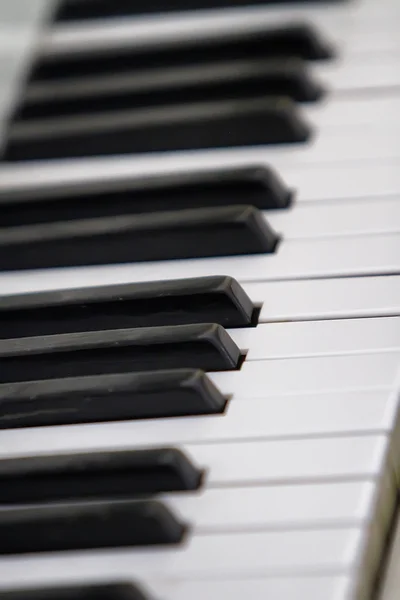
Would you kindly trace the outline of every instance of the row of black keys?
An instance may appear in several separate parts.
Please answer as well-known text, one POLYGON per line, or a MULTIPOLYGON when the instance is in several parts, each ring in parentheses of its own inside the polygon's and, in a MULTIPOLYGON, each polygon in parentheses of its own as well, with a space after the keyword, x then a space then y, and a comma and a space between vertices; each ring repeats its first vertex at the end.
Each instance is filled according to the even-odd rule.
POLYGON ((0 270, 10 270, 133 262, 264 253, 274 253, 280 238, 269 226, 261 209, 284 209, 291 204, 292 194, 272 171, 265 167, 246 167, 233 169, 216 169, 212 171, 189 172, 124 184, 122 188, 92 187, 42 191, 40 196, 14 197, 8 194, 0 199, 2 228, 0 228, 0 270))
MULTIPOLYGON (((190 2, 182 0, 153 0, 149 1, 141 0, 113 0, 111 3, 110 0, 62 0, 57 7, 55 18, 58 21, 71 21, 88 20, 132 15, 137 14, 164 13, 162 12, 197 10, 241 7, 251 5, 264 4, 281 4, 289 2, 293 2, 304 3, 304 0, 190 0, 190 2)), ((327 0, 313 0, 323 2, 327 0)))
POLYGON ((217 38, 186 39, 178 43, 165 42, 153 45, 116 48, 107 46, 105 50, 87 53, 42 56, 34 67, 27 87, 16 110, 8 135, 4 158, 11 161, 137 153, 305 142, 311 135, 311 128, 301 117, 296 102, 316 101, 324 94, 321 86, 315 83, 303 61, 328 59, 333 56, 332 50, 312 27, 302 24, 226 34, 217 38))

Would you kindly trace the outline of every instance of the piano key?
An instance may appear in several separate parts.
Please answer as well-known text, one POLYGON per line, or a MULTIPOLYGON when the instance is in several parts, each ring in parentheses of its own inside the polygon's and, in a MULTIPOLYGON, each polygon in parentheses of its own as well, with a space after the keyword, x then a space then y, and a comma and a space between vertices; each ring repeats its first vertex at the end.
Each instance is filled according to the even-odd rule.
POLYGON ((348 200, 345 205, 341 202, 328 204, 319 203, 315 205, 310 203, 297 203, 286 211, 273 211, 265 213, 265 217, 273 229, 283 235, 285 239, 302 239, 333 236, 362 235, 375 233, 396 232, 400 231, 400 207, 398 199, 389 197, 375 200, 348 200))
POLYGON ((259 324, 257 328, 247 329, 240 328, 229 332, 234 341, 246 356, 246 361, 300 357, 307 356, 358 354, 371 352, 393 350, 400 350, 400 317, 381 317, 379 318, 362 318, 338 320, 322 320, 285 323, 273 323, 259 324))
POLYGON ((8 591, 0 591, 2 600, 146 600, 146 596, 136 585, 112 583, 113 584, 72 585, 41 588, 31 588, 8 591))
POLYGON ((360 317, 372 317, 395 316, 400 315, 400 277, 395 275, 382 277, 363 277, 273 282, 255 282, 244 284, 244 288, 254 303, 262 304, 259 317, 259 323, 321 319, 338 319, 360 317))
MULTIPOLYGON (((266 382, 263 396, 258 399, 234 394, 223 417, 204 417, 151 420, 125 423, 104 423, 91 426, 91 435, 128 444, 133 440, 139 447, 141 444, 153 446, 184 443, 193 444, 236 442, 252 440, 281 440, 304 437, 370 434, 389 434, 395 427, 397 416, 397 398, 390 392, 390 388, 374 390, 299 393, 293 392, 287 395, 273 396, 269 393, 266 382)), ((29 433, 30 443, 35 443, 56 449, 57 444, 67 444, 71 436, 83 437, 88 430, 79 425, 73 426, 31 429, 29 433)), ((21 436, 27 433, 13 431, 2 431, 4 444, 16 434, 21 436)))
POLYGON ((162 503, 155 501, 130 501, 113 503, 57 505, 55 504, 33 508, 10 509, 0 513, 0 555, 7 555, 97 548, 124 547, 170 544, 175 545, 182 541, 185 533, 185 528, 162 503))
MULTIPOLYGON (((337 479, 362 478, 378 477, 387 459, 389 439, 385 434, 365 434, 364 435, 323 437, 271 439, 252 439, 202 443, 188 443, 177 446, 188 458, 194 466, 205 470, 203 477, 203 487, 240 487, 250 485, 263 485, 313 482, 317 480, 330 481, 337 479)), ((117 440, 112 431, 98 426, 74 428, 74 435, 61 435, 49 428, 43 430, 27 429, 2 432, 3 445, 0 451, 1 459, 18 459, 24 456, 49 455, 102 451, 136 450, 154 447, 151 440, 137 443, 135 439, 126 435, 117 440)))
POLYGON ((201 256, 221 256, 264 253, 274 253, 280 239, 270 227, 260 211, 251 205, 214 208, 205 208, 134 215, 120 215, 111 220, 107 218, 89 219, 30 225, 0 230, 0 270, 49 268, 54 267, 104 264, 190 258, 201 256))
POLYGON ((352 526, 361 526, 373 521, 377 508, 377 481, 359 481, 316 484, 232 488, 210 489, 195 493, 173 494, 162 496, 163 501, 178 517, 193 523, 193 532, 205 535, 218 532, 269 530, 281 530, 352 526))
MULTIPOLYGON (((162 161, 146 156, 145 160, 138 156, 122 156, 117 159, 83 159, 79 162, 57 161, 50 163, 27 163, 22 166, 4 164, 0 166, 0 202, 11 205, 14 197, 17 203, 26 200, 25 207, 28 211, 28 198, 47 198, 68 196, 86 191, 117 190, 126 185, 133 189, 154 180, 164 183, 182 177, 186 172, 195 173, 197 177, 209 177, 210 169, 206 155, 200 160, 198 155, 186 153, 180 156, 181 165, 177 164, 173 155, 164 156, 162 161)), ((344 201, 353 198, 365 199, 370 197, 379 198, 391 195, 400 195, 400 176, 396 161, 384 161, 374 159, 360 162, 354 161, 315 165, 311 164, 298 165, 284 164, 279 165, 279 175, 285 194, 291 189, 296 189, 296 202, 323 202, 327 200, 344 201)), ((237 153, 230 156, 230 162, 218 154, 213 156, 212 170, 244 170, 252 168, 252 162, 237 153)), ((265 157, 256 164, 266 166, 265 157)), ((253 196, 250 203, 255 201, 253 196)))
POLYGON ((111 552, 60 553, 52 557, 48 555, 40 556, 9 557, 0 564, 0 573, 4 586, 13 578, 20 581, 20 585, 27 580, 53 582, 62 569, 64 578, 76 579, 95 578, 100 571, 103 577, 134 577, 142 580, 167 579, 182 580, 231 578, 236 577, 267 577, 298 575, 348 575, 359 561, 365 546, 365 531, 361 528, 351 527, 333 530, 329 529, 302 531, 235 533, 195 536, 187 543, 177 548, 123 550, 111 552))
POLYGON ((152 2, 138 2, 133 5, 127 4, 122 0, 114 1, 111 5, 108 0, 95 0, 83 2, 80 0, 63 0, 60 4, 54 16, 56 22, 89 20, 143 14, 176 12, 191 10, 220 9, 226 9, 261 4, 279 4, 287 1, 292 2, 296 0, 257 0, 198 0, 189 4, 185 3, 180 0, 170 0, 166 3, 158 0, 152 0, 152 2))
POLYGON ((3 158, 7 161, 71 158, 129 153, 139 153, 249 146, 280 144, 301 144, 308 140, 311 134, 311 128, 303 119, 295 104, 286 97, 261 99, 257 97, 238 101, 219 101, 146 108, 132 111, 119 111, 109 114, 101 113, 91 116, 86 115, 60 119, 48 119, 15 124, 9 131, 8 141, 3 158))
POLYGON ((166 600, 201 600, 206 597, 210 600, 220 600, 220 598, 230 598, 230 600, 239 600, 247 595, 253 600, 264 600, 269 597, 281 600, 297 600, 302 597, 311 600, 348 600, 353 588, 353 580, 350 575, 342 576, 286 576, 260 577, 244 578, 226 578, 210 581, 203 580, 183 581, 152 580, 150 584, 150 591, 166 600))
POLYGON ((319 34, 317 30, 307 23, 282 24, 278 27, 265 26, 256 30, 229 31, 219 29, 219 35, 212 35, 212 31, 203 28, 199 35, 189 35, 187 29, 183 38, 178 32, 174 39, 158 35, 157 43, 148 35, 141 37, 144 43, 133 43, 134 38, 126 32, 131 22, 135 31, 139 22, 127 20, 123 26, 126 35, 113 23, 111 38, 107 35, 107 52, 104 52, 105 37, 101 29, 97 31, 98 39, 102 38, 102 45, 98 47, 90 45, 90 36, 84 35, 85 39, 83 52, 79 54, 79 38, 73 42, 73 54, 69 55, 64 46, 64 54, 53 50, 50 43, 46 54, 46 39, 29 81, 63 80, 109 73, 125 72, 129 69, 151 68, 213 64, 216 60, 255 59, 286 56, 314 60, 331 58, 333 54, 331 46, 319 34))
POLYGON ((355 276, 378 275, 392 275, 400 272, 400 235, 388 233, 384 235, 377 235, 303 240, 283 241, 273 256, 246 256, 178 261, 148 262, 149 263, 78 268, 52 269, 20 272, 0 273, 0 288, 10 295, 29 292, 101 285, 110 285, 123 283, 153 281, 159 276, 161 265, 170 280, 193 277, 218 276, 222 273, 228 273, 241 283, 293 280, 355 276))
POLYGON ((275 395, 297 393, 299 394, 324 391, 344 391, 359 390, 391 386, 395 384, 400 357, 400 353, 397 350, 360 355, 327 356, 286 359, 277 359, 273 361, 245 361, 240 371, 233 373, 210 373, 210 378, 223 394, 234 394, 239 397, 250 398, 263 398, 266 394, 275 395))
POLYGON ((140 495, 151 495, 161 492, 196 490, 201 484, 202 472, 193 466, 185 455, 175 448, 169 447, 141 451, 109 453, 92 453, 42 457, 26 457, 18 460, 0 461, 0 504, 7 505, 40 503, 45 504, 56 501, 130 499, 140 495))
POLYGON ((143 179, 138 178, 128 182, 101 186, 97 185, 67 186, 50 190, 40 189, 36 195, 34 191, 19 194, 10 190, 0 196, 0 204, 4 212, 2 219, 2 226, 15 226, 43 222, 69 220, 77 218, 91 218, 121 214, 132 214, 168 210, 248 204, 263 209, 286 209, 292 201, 292 193, 274 171, 266 166, 246 165, 234 168, 190 171, 179 173, 154 176, 143 179))
POLYGON ((105 287, 74 289, 63 292, 46 292, 39 294, 0 297, 0 338, 12 338, 113 329, 117 329, 202 323, 217 323, 230 328, 251 326, 257 322, 256 309, 242 287, 232 278, 220 276, 176 281, 156 281, 148 283, 105 287))
POLYGON ((293 59, 251 61, 241 60, 206 66, 193 66, 158 71, 150 70, 139 74, 129 73, 118 76, 112 75, 106 77, 90 78, 89 84, 85 81, 60 84, 36 84, 28 88, 20 105, 14 115, 14 120, 25 121, 32 119, 86 114, 90 115, 101 112, 175 104, 183 100, 187 103, 214 100, 244 99, 255 96, 286 96, 298 102, 315 102, 323 97, 323 90, 319 84, 311 78, 305 64, 301 60, 293 59))
POLYGON ((19 383, 6 384, 0 385, 0 429, 8 429, 17 427, 31 427, 108 421, 117 421, 137 419, 151 419, 182 416, 222 413, 225 409, 227 401, 202 371, 177 369, 168 371, 154 371, 131 374, 101 375, 19 383))
POLYGON ((199 324, 176 326, 116 330, 54 335, 6 340, 0 340, 0 352, 2 367, 0 382, 4 383, 42 379, 54 379, 72 376, 95 375, 110 373, 130 373, 143 371, 182 368, 200 368, 211 370, 237 369, 241 359, 240 351, 223 327, 215 324, 199 324))

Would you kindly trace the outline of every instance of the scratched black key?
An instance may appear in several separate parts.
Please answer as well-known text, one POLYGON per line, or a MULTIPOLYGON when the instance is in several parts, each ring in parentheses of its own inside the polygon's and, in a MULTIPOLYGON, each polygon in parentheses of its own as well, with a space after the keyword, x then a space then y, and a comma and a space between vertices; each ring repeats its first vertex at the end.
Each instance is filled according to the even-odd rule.
POLYGON ((217 414, 223 413, 228 399, 220 392, 203 371, 192 369, 177 369, 166 371, 157 371, 129 374, 116 374, 45 380, 0 385, 0 429, 77 424, 96 422, 104 422, 217 414))
MULTIPOLYGON (((149 2, 144 0, 140 0, 133 2, 128 2, 125 0, 87 0, 83 3, 82 0, 63 0, 58 7, 55 16, 55 21, 69 21, 92 20, 105 18, 126 16, 139 14, 154 13, 208 9, 244 7, 249 5, 268 4, 282 4, 288 2, 300 4, 306 0, 192 0, 189 2, 181 0, 152 0, 149 2)), ((322 3, 327 0, 313 0, 322 3)))
POLYGON ((178 280, 121 284, 112 286, 92 287, 79 289, 48 291, 38 293, 0 297, 0 339, 114 329, 120 329, 202 323, 218 323, 227 328, 244 327, 252 325, 256 320, 256 308, 240 284, 233 278, 220 276, 178 280))
POLYGON ((80 86, 78 81, 62 94, 62 90, 49 87, 47 93, 35 93, 34 87, 24 95, 23 103, 18 109, 14 119, 21 121, 78 115, 90 115, 115 111, 137 109, 153 106, 162 106, 183 103, 193 103, 211 100, 241 100, 255 97, 286 96, 298 102, 315 102, 323 97, 323 89, 313 78, 305 63, 301 60, 291 59, 249 61, 245 59, 208 66, 178 67, 173 69, 156 71, 141 72, 139 76, 121 76, 118 82, 115 77, 106 78, 89 88, 85 80, 80 86))
POLYGON ((163 260, 223 256, 274 253, 280 238, 269 226, 262 212, 252 206, 234 206, 230 207, 181 210, 151 214, 117 216, 113 219, 106 218, 85 220, 77 220, 0 229, 0 270, 12 270, 128 263, 163 260))
POLYGON ((0 512, 0 554, 5 555, 76 550, 178 544, 183 540, 186 528, 171 512, 165 505, 157 501, 127 501, 123 502, 92 503, 61 505, 48 505, 44 507, 12 509, 0 512))
POLYGON ((41 588, 36 587, 6 591, 1 591, 0 596, 1 600, 151 600, 136 584, 128 583, 118 583, 100 584, 81 584, 41 588))
MULTIPOLYGON (((91 47, 88 41, 88 33, 83 29, 79 43, 76 37, 72 37, 69 48, 65 43, 63 52, 49 52, 39 57, 31 74, 30 83, 56 81, 60 83, 86 80, 90 84, 107 75, 116 76, 123 73, 137 75, 143 70, 153 70, 211 65, 225 61, 231 62, 237 60, 255 61, 277 57, 301 58, 307 60, 320 60, 332 58, 334 53, 330 43, 323 38, 317 29, 306 23, 301 22, 280 26, 260 24, 242 30, 226 29, 220 31, 218 36, 209 35, 206 28, 196 37, 190 27, 186 37, 167 36, 163 38, 158 36, 155 44, 151 41, 144 44, 138 44, 133 20, 133 30, 127 34, 127 23, 122 23, 123 30, 119 34, 118 25, 110 22, 110 33, 105 44, 96 44, 91 47), (83 52, 78 51, 80 42, 83 52)), ((58 87, 57 96, 63 91, 58 87)), ((93 26, 89 31, 93 34, 93 26)))
POLYGON ((288 98, 260 98, 256 99, 212 101, 146 108, 50 119, 41 119, 18 122, 11 126, 7 138, 7 142, 3 158, 7 161, 24 161, 46 159, 75 158, 106 155, 163 152, 281 144, 298 144, 306 142, 311 134, 311 128, 302 117, 297 105, 288 98))
POLYGON ((175 448, 160 448, 153 449, 111 452, 92 452, 81 454, 39 456, 5 460, 0 461, 0 505, 44 503, 60 501, 131 499, 139 495, 149 495, 165 492, 195 490, 199 488, 202 478, 202 471, 192 464, 185 454, 175 448))
POLYGON ((240 350, 222 326, 214 324, 202 324, 91 332, 4 340, 0 340, 0 383, 6 383, 91 375, 126 373, 181 368, 197 368, 206 371, 219 371, 236 369, 240 366, 241 358, 240 350))
POLYGON ((284 183, 272 168, 262 165, 215 168, 211 170, 187 171, 164 175, 158 174, 146 179, 136 178, 129 181, 102 181, 100 188, 98 182, 86 182, 78 186, 64 183, 58 189, 55 184, 49 189, 19 194, 7 192, 0 195, 1 226, 6 227, 68 220, 153 212, 194 208, 242 205, 246 204, 261 209, 285 209, 292 203, 294 193, 284 183))

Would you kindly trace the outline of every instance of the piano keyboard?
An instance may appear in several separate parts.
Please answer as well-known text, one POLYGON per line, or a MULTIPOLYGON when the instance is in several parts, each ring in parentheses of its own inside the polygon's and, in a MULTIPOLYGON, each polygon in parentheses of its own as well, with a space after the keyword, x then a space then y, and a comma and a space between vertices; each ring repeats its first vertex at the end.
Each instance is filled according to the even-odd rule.
POLYGON ((0 165, 0 594, 1 600, 238 600, 246 595, 253 600, 393 600, 398 597, 399 552, 387 560, 396 525, 399 480, 400 306, 400 85, 398 24, 400 8, 396 0, 278 1, 215 0, 127 2, 120 0, 14 0, 0 5, 0 135, 3 159, 0 165))

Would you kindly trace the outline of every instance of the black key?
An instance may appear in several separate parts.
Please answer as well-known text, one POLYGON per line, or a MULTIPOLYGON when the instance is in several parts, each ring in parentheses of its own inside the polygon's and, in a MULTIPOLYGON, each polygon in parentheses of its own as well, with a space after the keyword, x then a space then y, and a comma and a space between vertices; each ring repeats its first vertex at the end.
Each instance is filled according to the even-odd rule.
POLYGON ((274 253, 279 241, 277 234, 271 229, 260 211, 250 206, 234 206, 214 209, 197 209, 151 214, 120 216, 113 219, 106 218, 24 226, 0 230, 0 270, 36 269, 69 266, 80 266, 205 257, 274 253))
POLYGON ((162 503, 157 501, 129 501, 127 502, 78 504, 64 505, 49 505, 44 507, 13 509, 0 512, 0 554, 4 555, 89 549, 178 544, 183 540, 186 529, 162 503))
POLYGON ((12 338, 114 329, 121 329, 202 323, 218 323, 227 328, 250 326, 256 319, 256 311, 250 299, 237 281, 229 277, 218 276, 168 281, 160 281, 102 287, 96 287, 0 297, 0 338, 12 338))
POLYGON ((158 449, 112 452, 99 452, 53 456, 28 457, 0 461, 0 503, 4 505, 44 503, 58 501, 131 499, 136 496, 176 491, 195 490, 201 485, 202 472, 192 464, 184 454, 175 448, 160 448, 158 449))
MULTIPOLYGON (((315 28, 305 23, 297 23, 284 26, 259 26, 239 31, 230 29, 219 32, 218 36, 209 35, 207 31, 201 32, 201 36, 193 36, 192 28, 188 28, 187 39, 177 39, 172 36, 163 39, 158 38, 156 43, 139 44, 133 31, 130 45, 126 33, 126 24, 124 23, 125 36, 114 36, 115 42, 107 41, 104 45, 91 48, 86 38, 81 53, 77 51, 76 41, 71 44, 70 53, 68 47, 63 54, 59 52, 40 56, 33 69, 30 82, 47 81, 71 81, 98 76, 126 74, 138 75, 143 69, 164 70, 182 66, 195 67, 242 59, 249 61, 256 61, 277 57, 301 58, 307 60, 319 60, 332 58, 334 54, 330 44, 323 39, 315 28)), ((117 32, 118 25, 111 23, 112 28, 117 32)))
POLYGON ((129 583, 112 583, 110 584, 86 584, 70 586, 22 589, 9 591, 1 591, 0 596, 1 600, 150 600, 137 586, 129 583))
POLYGON ((5 161, 16 161, 65 158, 72 158, 130 153, 141 153, 265 145, 301 143, 307 141, 311 134, 311 129, 301 116, 297 106, 287 98, 256 99, 250 100, 208 102, 108 113, 102 113, 67 118, 35 120, 12 125, 8 136, 4 157, 5 161))
MULTIPOLYGON (((63 0, 59 6, 55 16, 55 21, 68 21, 85 20, 124 16, 147 13, 160 13, 174 11, 181 11, 224 8, 232 8, 252 5, 265 4, 280 4, 289 2, 292 3, 296 2, 301 3, 306 0, 191 0, 189 3, 182 0, 152 0, 150 2, 143 0, 137 0, 133 3, 126 0, 84 0, 63 0)), ((312 0, 319 2, 326 2, 326 0, 312 0)))
POLYGON ((298 102, 313 102, 319 100, 323 94, 322 87, 315 82, 303 61, 295 59, 284 59, 273 61, 257 61, 241 60, 206 66, 198 66, 156 71, 141 72, 138 77, 134 74, 122 75, 119 79, 114 76, 104 77, 102 81, 91 85, 85 81, 62 86, 56 83, 47 87, 47 93, 40 85, 27 90, 23 104, 17 110, 15 118, 18 122, 33 119, 43 119, 66 116, 103 113, 183 103, 193 103, 212 100, 240 100, 257 97, 264 98, 270 96, 286 96, 298 102))
POLYGON ((179 368, 196 368, 208 371, 232 370, 240 366, 241 357, 240 350, 222 326, 213 324, 185 325, 171 327, 161 327, 68 334, 0 341, 0 383, 6 383, 91 375, 127 373, 155 370, 165 370, 179 368))
POLYGON ((0 385, 0 429, 47 426, 141 419, 164 418, 223 413, 226 406, 227 400, 213 384, 203 371, 177 369, 168 371, 157 371, 129 374, 103 375, 6 384, 0 385))
POLYGON ((271 168, 264 166, 239 167, 233 168, 224 168, 200 171, 192 171, 166 175, 155 175, 148 179, 135 179, 128 182, 101 182, 101 189, 98 183, 85 183, 79 186, 63 184, 60 188, 36 191, 28 191, 28 195, 12 195, 8 192, 0 198, 1 221, 2 227, 76 219, 95 218, 100 217, 184 209, 248 204, 261 209, 285 209, 291 204, 293 195, 271 168))

